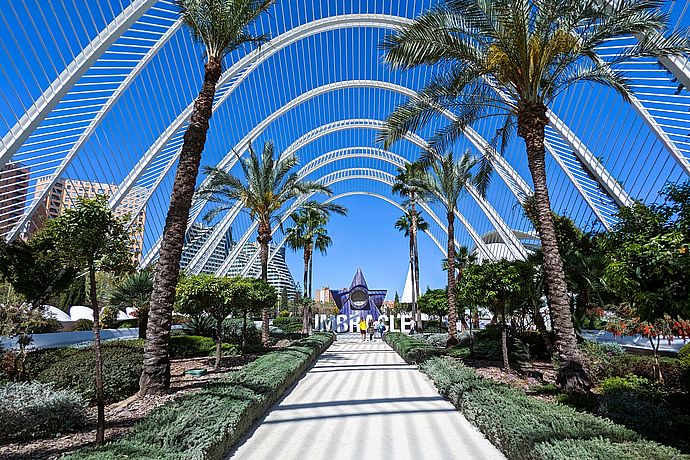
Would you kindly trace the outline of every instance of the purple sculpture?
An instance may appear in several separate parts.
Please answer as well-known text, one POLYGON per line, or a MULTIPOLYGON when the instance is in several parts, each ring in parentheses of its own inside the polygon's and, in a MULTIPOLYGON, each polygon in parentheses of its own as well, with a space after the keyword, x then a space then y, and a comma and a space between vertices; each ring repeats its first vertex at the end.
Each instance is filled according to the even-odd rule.
POLYGON ((360 268, 358 268, 349 289, 333 290, 332 294, 340 315, 346 315, 351 318, 354 315, 365 317, 371 315, 375 321, 380 315, 380 307, 382 306, 387 290, 370 290, 367 285, 366 281, 360 268))

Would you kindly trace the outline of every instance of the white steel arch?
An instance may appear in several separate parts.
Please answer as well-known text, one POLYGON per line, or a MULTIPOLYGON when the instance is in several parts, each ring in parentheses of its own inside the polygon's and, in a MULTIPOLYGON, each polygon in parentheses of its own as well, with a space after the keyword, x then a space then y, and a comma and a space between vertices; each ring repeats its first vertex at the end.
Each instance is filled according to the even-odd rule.
POLYGON ((6 164, 23 143, 50 112, 101 55, 151 7, 159 0, 133 0, 112 22, 108 24, 60 74, 0 141, 0 169, 6 164))
MULTIPOLYGON (((356 196, 358 195, 367 196, 380 199, 394 206, 404 212, 405 210, 400 204, 389 198, 377 193, 361 191, 350 191, 334 195, 323 202, 326 203, 330 203, 349 196, 356 196)), ((439 249, 444 257, 447 257, 447 251, 445 247, 439 243, 435 236, 429 231, 424 231, 439 249)), ((278 252, 279 250, 285 243, 287 235, 283 235, 280 241, 272 252, 270 252, 268 261, 270 262, 278 252)), ((247 264, 250 268, 253 264, 247 264)), ((245 273, 249 273, 249 269, 247 269, 245 273)), ((254 276, 254 274, 248 274, 250 276, 254 276)))
MULTIPOLYGON (((396 16, 373 14, 354 14, 328 17, 305 24, 282 34, 271 41, 262 50, 254 50, 234 65, 223 74, 218 84, 219 94, 214 105, 214 111, 227 100, 228 96, 251 71, 273 54, 283 48, 302 39, 319 33, 342 28, 367 27, 394 28, 410 24, 411 19, 396 16), (227 83, 229 88, 223 88, 227 83)), ((567 126, 550 111, 549 115, 554 127, 565 141, 569 143, 580 160, 605 190, 607 190, 618 203, 627 203, 630 199, 618 182, 610 179, 610 175, 606 169, 592 153, 584 149, 584 145, 567 126)), ((184 127, 191 113, 194 104, 190 104, 149 149, 120 185, 110 201, 111 207, 117 206, 158 154, 177 131, 184 127)), ((179 153, 177 149, 161 176, 168 172, 179 153)), ((228 162, 227 157, 217 165, 224 169, 224 163, 228 162)), ((467 137, 473 143, 479 140, 472 136, 467 137)), ((478 148, 484 153, 485 145, 478 148)), ((592 201, 588 199, 588 204, 596 206, 592 201)), ((579 192, 583 193, 582 189, 578 187, 579 192)), ((574 176, 567 176, 572 180, 574 176)), ((161 182, 157 180, 156 186, 161 182)))
MULTIPOLYGON (((330 186, 343 181, 357 179, 364 179, 378 181, 390 186, 394 183, 395 179, 393 175, 386 172, 370 168, 347 168, 327 174, 316 181, 326 186, 330 186)), ((243 246, 246 244, 256 228, 257 224, 254 220, 241 239, 237 243, 236 250, 227 257, 222 265, 216 272, 216 274, 222 276, 226 275, 232 263, 243 246)), ((474 242, 487 257, 492 257, 492 253, 480 236, 461 214, 455 214, 462 224, 467 230, 474 242)), ((292 204, 285 214, 281 223, 285 221, 293 211, 297 209, 306 201, 311 198, 313 194, 301 197, 292 204)), ((420 202, 420 206, 438 223, 443 227, 438 218, 424 202, 420 202)), ((249 267, 256 256, 256 254, 245 267, 245 270, 249 267)), ((275 226, 271 234, 275 234, 279 226, 275 226)), ((458 246, 457 240, 455 243, 458 246)))

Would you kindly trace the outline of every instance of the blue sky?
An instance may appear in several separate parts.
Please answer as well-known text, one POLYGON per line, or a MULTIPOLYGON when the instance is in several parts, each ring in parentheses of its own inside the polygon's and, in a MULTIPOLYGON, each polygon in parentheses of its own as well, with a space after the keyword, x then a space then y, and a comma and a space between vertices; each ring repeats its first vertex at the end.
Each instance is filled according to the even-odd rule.
MULTIPOLYGON (((362 268, 369 287, 375 289, 388 289, 387 298, 392 300, 396 290, 402 295, 409 259, 409 241, 403 234, 394 228, 393 224, 401 214, 397 208, 376 198, 359 196, 346 198, 338 201, 349 209, 348 217, 334 216, 327 228, 334 244, 328 251, 327 256, 315 254, 314 259, 313 286, 317 289, 324 285, 336 289, 349 286, 357 268, 362 268), (376 218, 372 219, 374 213, 376 218)), ((446 274, 441 268, 442 254, 426 235, 420 235, 419 240, 420 266, 420 284, 422 292, 426 290, 427 285, 433 288, 444 287, 446 274)), ((301 284, 303 269, 301 252, 295 253, 288 250, 286 257, 294 277, 301 284)))
MULTIPOLYGON (((418 90, 431 74, 427 69, 396 73, 383 64, 379 44, 390 29, 366 27, 331 30, 307 37, 279 51, 254 69, 213 116, 201 165, 214 165, 257 124, 295 98, 322 85, 354 79, 379 80, 418 90)), ((201 83, 203 61, 199 44, 192 44, 187 30, 178 31, 134 81, 67 169, 66 176, 120 183, 140 157, 196 95, 201 83)), ((76 54, 129 1, 125 0, 74 0, 70 6, 58 1, 52 11, 43 0, 31 0, 2 7, 0 59, 0 136, 76 54)), ((557 99, 552 107, 635 198, 653 202, 666 181, 686 178, 640 117, 612 91, 581 84, 557 99)), ((359 266, 373 287, 388 289, 390 299, 396 290, 402 291, 407 269, 407 240, 392 227, 401 211, 380 200, 359 196, 342 200, 351 209, 349 218, 335 217, 329 229, 334 242, 327 257, 315 256, 314 286, 328 285, 335 288, 347 286, 359 266)), ((280 152, 306 133, 327 123, 354 118, 384 119, 405 97, 379 89, 341 89, 312 99, 282 115, 254 140, 257 145, 272 139, 280 152)), ((295 27, 330 15, 358 13, 380 13, 413 17, 435 0, 391 2, 387 0, 338 1, 281 0, 256 28, 275 37, 295 27)), ((629 67, 637 87, 646 105, 660 110, 654 114, 683 146, 690 131, 687 91, 674 95, 677 86, 657 64, 649 62, 646 67, 629 67), (670 108, 681 113, 662 112, 670 108)), ((552 157, 547 155, 547 172, 554 210, 572 216, 582 227, 590 224, 595 217, 552 157)), ((319 139, 298 151, 301 165, 333 149, 375 145, 373 131, 360 129, 335 133, 319 139)), ((144 248, 151 247, 161 234, 174 175, 168 172, 148 203, 144 248)), ((511 228, 529 230, 529 226, 505 184, 496 175, 487 195, 490 202, 511 228)), ((443 287, 446 275, 440 268, 441 254, 427 236, 420 235, 421 286, 443 287)), ((476 204, 465 198, 459 208, 480 235, 494 229, 476 204)), ((522 141, 516 138, 505 154, 509 162, 531 184, 522 141)), ((136 44, 148 47, 158 36, 137 32, 117 42, 107 60, 117 59, 138 37, 149 39, 136 44)), ((32 169, 31 181, 50 173, 61 158, 56 154, 54 164, 36 166, 43 160, 37 157, 24 160, 32 169)), ((394 173, 392 166, 359 160, 330 166, 323 173, 362 164, 394 173)), ((91 70, 80 84, 89 84, 88 89, 104 91, 114 85, 100 87, 96 84, 108 71, 91 70)), ((412 161, 419 152, 410 142, 399 142, 390 150, 412 161)), ((69 131, 73 138, 51 140, 43 153, 65 149, 61 144, 75 140, 79 131, 69 131)), ((288 261, 296 280, 301 280, 301 255, 288 253, 288 261)), ((144 17, 147 23, 169 24, 176 16, 169 5, 161 18, 144 17)), ((456 222, 456 236, 462 245, 473 246, 467 232, 456 222)), ((489 139, 496 126, 493 122, 479 123, 476 130, 489 139)), ((239 60, 246 51, 236 51, 226 59, 227 68, 239 60)), ((232 226, 237 239, 249 223, 245 219, 232 226)), ((671 2, 674 20, 681 14, 683 2, 671 2)), ((453 146, 458 152, 472 147, 465 139, 453 146)), ((42 134, 64 118, 44 123, 42 134)), ((375 186, 354 184, 365 192, 375 186)), ((114 65, 110 61, 98 64, 106 69, 114 65)), ((89 115, 83 114, 81 120, 88 123, 89 115)), ((419 133, 428 137, 431 128, 419 133)), ((341 193, 347 186, 336 186, 341 193)), ((437 236, 445 246, 445 237, 437 236)))

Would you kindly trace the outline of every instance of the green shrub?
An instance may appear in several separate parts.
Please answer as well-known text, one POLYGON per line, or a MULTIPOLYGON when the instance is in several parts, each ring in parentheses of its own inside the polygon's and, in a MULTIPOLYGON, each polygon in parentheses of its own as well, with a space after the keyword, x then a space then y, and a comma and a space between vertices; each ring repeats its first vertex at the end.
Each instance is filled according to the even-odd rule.
POLYGON ((171 358, 189 358, 194 357, 207 356, 215 350, 215 341, 212 339, 207 337, 187 335, 170 336, 169 350, 171 358))
POLYGON ((53 436, 72 431, 85 425, 86 421, 86 404, 83 398, 71 390, 57 390, 51 385, 34 382, 29 383, 14 383, 0 386, 0 442, 15 441, 22 441, 34 438, 53 436))
POLYGON ((535 457, 547 460, 622 460, 639 459, 674 460, 689 459, 687 455, 680 455, 676 449, 665 446, 649 441, 639 440, 641 441, 615 443, 607 439, 595 438, 586 440, 580 439, 566 439, 540 443, 535 446, 535 457))
POLYGON ((89 331, 93 329, 93 321, 88 319, 79 319, 74 323, 73 330, 76 331, 89 331))
POLYGON ((214 382, 198 392, 189 393, 156 409, 142 422, 136 425, 133 430, 117 441, 100 448, 81 451, 65 457, 70 460, 141 459, 173 460, 194 459, 214 460, 223 458, 227 452, 251 426, 303 372, 316 357, 333 342, 333 334, 318 333, 287 348, 269 353, 246 365, 240 370, 214 382))
POLYGON ((474 370, 451 358, 434 357, 421 364, 420 369, 431 377, 441 394, 448 398, 487 438, 511 459, 523 460, 587 458, 681 458, 677 450, 667 447, 661 447, 653 443, 640 441, 636 433, 601 417, 576 411, 570 407, 529 397, 521 390, 481 377, 474 370), (655 451, 654 447, 659 447, 659 457, 644 454, 655 451), (630 455, 634 448, 639 448, 642 455, 630 455), (599 457, 598 448, 607 454, 599 457))
POLYGON ((442 331, 447 331, 447 327, 443 323, 439 324, 439 321, 435 320, 430 320, 423 323, 423 327, 422 332, 425 333, 442 333, 442 331))
POLYGON ((301 328, 302 318, 298 317, 284 316, 281 315, 273 320, 273 325, 277 327, 283 328, 283 326, 291 324, 299 324, 301 328))
MULTIPOLYGON (((140 341, 120 341, 102 344, 104 395, 106 404, 116 402, 135 394, 139 388, 139 379, 142 368, 143 352, 140 341)), ((95 404, 94 373, 94 352, 92 348, 76 349, 75 352, 57 360, 38 375, 38 380, 47 383, 52 383, 58 388, 74 390, 92 404, 95 404)))
MULTIPOLYGON (((223 321, 223 342, 238 344, 241 344, 242 341, 243 319, 227 319, 223 321)), ((247 341, 247 345, 252 346, 261 344, 261 333, 253 321, 248 320, 246 325, 247 341)))
POLYGON ((280 340, 287 338, 287 336, 286 332, 281 329, 281 328, 273 326, 269 326, 269 333, 270 337, 280 340))
POLYGON ((215 329, 216 323, 214 319, 206 315, 202 315, 198 316, 193 316, 186 321, 182 326, 182 329, 186 334, 194 336, 200 336, 212 338, 215 336, 215 329))
POLYGON ((384 340, 407 362, 411 364, 423 362, 433 356, 437 356, 441 354, 441 350, 420 339, 409 335, 398 332, 391 332, 386 334, 384 340))
POLYGON ((690 392, 690 342, 681 348, 678 354, 678 358, 681 371, 681 383, 685 391, 690 392))

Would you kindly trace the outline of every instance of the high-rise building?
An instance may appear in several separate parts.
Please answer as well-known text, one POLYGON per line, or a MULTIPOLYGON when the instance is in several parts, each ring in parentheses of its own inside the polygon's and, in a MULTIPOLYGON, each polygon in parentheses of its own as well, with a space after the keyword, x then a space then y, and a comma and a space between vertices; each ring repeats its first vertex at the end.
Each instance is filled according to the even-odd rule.
POLYGON ((330 303, 334 302, 333 296, 331 291, 328 286, 324 286, 320 289, 316 289, 314 296, 314 300, 319 303, 330 303))
MULTIPOLYGON (((111 196, 118 188, 117 184, 105 183, 72 179, 60 179, 55 182, 46 196, 39 205, 27 232, 32 233, 37 229, 41 228, 47 219, 58 217, 66 209, 73 208, 79 198, 93 198, 99 195, 111 196)), ((132 224, 133 230, 133 250, 135 254, 140 255, 143 247, 143 239, 146 216, 145 202, 147 193, 146 189, 142 187, 133 187, 116 208, 114 214, 119 217, 138 213, 132 224)), ((51 177, 43 177, 37 180, 35 194, 37 195, 50 185, 51 177)))
MULTIPOLYGON (((193 223, 185 235, 185 240, 180 265, 181 269, 185 269, 211 235, 214 227, 210 226, 205 226, 199 223, 193 223)), ((221 266, 229 254, 233 244, 231 228, 228 230, 213 250, 201 271, 203 273, 215 273, 221 266)))
POLYGON ((20 163, 7 163, 0 170, 0 209, 2 210, 0 216, 0 236, 4 235, 12 229, 22 217, 27 196, 28 183, 30 176, 29 169, 25 167, 20 163))
MULTIPOLYGON (((285 258, 285 248, 281 247, 276 251, 276 246, 272 244, 269 247, 269 254, 275 253, 274 257, 268 262, 268 283, 275 287, 279 296, 280 296, 284 288, 287 292, 288 299, 294 299, 297 292, 296 284, 287 264, 285 258)), ((228 276, 236 276, 240 274, 248 263, 259 250, 259 242, 248 242, 243 246, 234 262, 230 266, 228 272, 228 276)), ((248 273, 252 276, 258 276, 261 271, 261 266, 260 257, 256 256, 248 273)))

